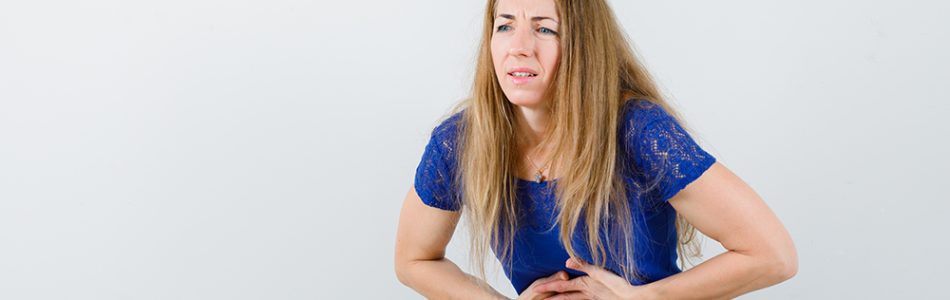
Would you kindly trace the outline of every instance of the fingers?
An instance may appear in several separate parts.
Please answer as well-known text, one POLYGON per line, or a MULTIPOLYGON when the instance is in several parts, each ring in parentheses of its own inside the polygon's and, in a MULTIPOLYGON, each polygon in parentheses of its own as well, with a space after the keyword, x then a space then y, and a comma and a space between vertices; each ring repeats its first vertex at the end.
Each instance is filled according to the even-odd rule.
POLYGON ((596 280, 605 282, 605 283, 614 281, 613 277, 619 277, 611 272, 596 265, 587 263, 582 260, 575 258, 570 258, 566 261, 565 266, 571 269, 581 271, 585 273, 596 280))
POLYGON ((559 271, 554 274, 548 277, 547 278, 551 280, 561 279, 562 280, 567 280, 569 279, 568 274, 564 271, 559 271))
POLYGON ((570 258, 566 261, 565 266, 572 269, 584 272, 589 274, 591 272, 588 272, 591 267, 592 266, 588 264, 579 259, 575 258, 570 258))
POLYGON ((545 298, 545 300, 584 300, 591 299, 591 298, 584 294, 579 292, 572 292, 570 293, 558 294, 548 298, 545 298))
POLYGON ((565 266, 571 269, 581 271, 588 274, 570 281, 572 283, 568 284, 563 281, 551 282, 540 286, 535 290, 542 291, 554 291, 560 293, 571 292, 569 293, 580 292, 585 296, 595 296, 599 298, 627 298, 635 293, 636 288, 624 278, 610 270, 596 265, 587 263, 579 259, 569 259, 565 262, 565 266))
POLYGON ((534 288, 534 291, 538 293, 551 292, 564 293, 576 291, 584 291, 590 284, 590 277, 586 276, 582 276, 569 280, 558 280, 541 284, 534 288))
POLYGON ((543 284, 549 282, 559 280, 568 280, 569 278, 568 274, 564 271, 559 271, 547 277, 540 278, 534 281, 531 285, 531 287, 532 287, 543 284))
MULTIPOLYGON (((525 295, 531 299, 543 299, 557 295, 551 291, 547 293, 534 291, 535 286, 549 282, 569 279, 568 274, 564 271, 559 271, 547 277, 543 277, 536 280, 530 285, 527 291, 523 292, 521 296, 525 296, 525 295)), ((521 299, 521 297, 518 298, 521 299)))
POLYGON ((552 281, 557 280, 568 280, 569 278, 566 272, 564 271, 558 271, 550 276, 537 280, 541 282, 538 283, 543 283, 552 281))

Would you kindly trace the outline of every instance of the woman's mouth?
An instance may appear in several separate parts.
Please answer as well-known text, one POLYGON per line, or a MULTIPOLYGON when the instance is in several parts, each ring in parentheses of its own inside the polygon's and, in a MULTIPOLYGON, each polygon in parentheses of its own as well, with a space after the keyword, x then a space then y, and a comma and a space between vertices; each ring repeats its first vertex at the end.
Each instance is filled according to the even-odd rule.
POLYGON ((519 85, 527 83, 534 79, 538 75, 533 73, 521 71, 514 72, 508 72, 508 76, 514 84, 519 85))

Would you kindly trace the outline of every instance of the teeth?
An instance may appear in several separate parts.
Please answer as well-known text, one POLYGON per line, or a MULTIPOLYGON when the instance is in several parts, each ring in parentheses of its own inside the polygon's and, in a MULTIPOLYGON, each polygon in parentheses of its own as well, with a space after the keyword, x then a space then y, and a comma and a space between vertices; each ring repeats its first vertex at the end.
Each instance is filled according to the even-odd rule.
POLYGON ((537 75, 526 72, 513 72, 512 75, 516 77, 532 77, 537 75))

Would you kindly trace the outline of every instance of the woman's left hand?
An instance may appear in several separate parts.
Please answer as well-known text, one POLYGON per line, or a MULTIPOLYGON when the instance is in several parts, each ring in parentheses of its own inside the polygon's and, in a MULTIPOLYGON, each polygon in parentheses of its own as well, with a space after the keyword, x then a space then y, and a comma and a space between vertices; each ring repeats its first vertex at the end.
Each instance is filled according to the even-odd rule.
POLYGON ((566 262, 566 267, 586 273, 588 276, 581 276, 568 280, 555 280, 534 287, 534 290, 539 293, 550 292, 555 292, 559 294, 547 299, 554 300, 591 299, 603 300, 624 299, 642 299, 637 295, 643 292, 642 287, 632 285, 623 278, 608 270, 576 259, 568 259, 566 262))

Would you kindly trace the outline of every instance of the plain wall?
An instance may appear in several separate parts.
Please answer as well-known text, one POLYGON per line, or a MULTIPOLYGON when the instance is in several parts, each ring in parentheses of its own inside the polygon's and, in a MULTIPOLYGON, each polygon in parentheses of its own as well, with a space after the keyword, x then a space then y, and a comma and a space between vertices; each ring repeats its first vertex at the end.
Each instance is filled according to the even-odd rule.
MULTIPOLYGON (((482 1, 24 1, 0 0, 0 299, 421 299, 395 279, 392 258, 398 214, 431 129, 440 115, 469 92, 483 8, 482 1)), ((801 266, 795 278, 740 299, 889 299, 946 298, 948 202, 950 83, 950 4, 945 1, 826 1, 613 1, 613 8, 645 63, 689 123, 701 145, 753 187, 786 225, 797 245, 801 266)), ((468 270, 463 229, 450 244, 448 257, 468 270)), ((514 291, 500 271, 491 283, 511 297, 514 291)), ((707 239, 706 258, 724 251, 715 241, 707 239)))

